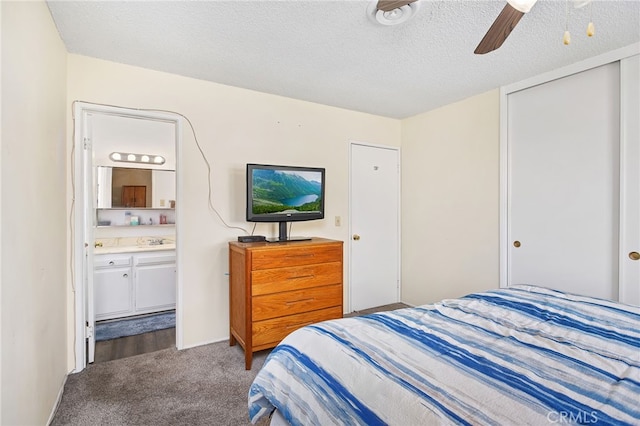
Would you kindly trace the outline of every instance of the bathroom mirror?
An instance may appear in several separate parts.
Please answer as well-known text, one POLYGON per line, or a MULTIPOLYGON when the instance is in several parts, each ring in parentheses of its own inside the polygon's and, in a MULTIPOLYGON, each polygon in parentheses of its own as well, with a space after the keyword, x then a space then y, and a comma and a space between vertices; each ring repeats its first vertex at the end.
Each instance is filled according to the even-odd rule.
POLYGON ((98 166, 94 168, 96 172, 95 181, 97 208, 101 209, 114 208, 134 208, 138 209, 149 208, 158 208, 163 209, 174 208, 176 195, 175 170, 165 170, 98 166))

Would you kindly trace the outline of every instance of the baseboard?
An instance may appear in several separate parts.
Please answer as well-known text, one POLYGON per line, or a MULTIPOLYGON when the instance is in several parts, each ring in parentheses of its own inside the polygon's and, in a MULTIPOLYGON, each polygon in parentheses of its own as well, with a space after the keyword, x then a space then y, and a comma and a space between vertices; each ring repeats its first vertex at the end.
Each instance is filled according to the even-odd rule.
POLYGON ((58 393, 56 400, 49 417, 46 423, 46 425, 50 425, 51 424, 59 406, 61 402, 66 384, 69 374, 65 374, 64 379, 58 393))
POLYGON ((220 338, 212 340, 206 341, 201 342, 189 345, 182 346, 181 348, 178 348, 178 350, 182 350, 197 347, 206 345, 211 344, 223 342, 227 341, 228 343, 229 337, 224 337, 226 338, 220 338))

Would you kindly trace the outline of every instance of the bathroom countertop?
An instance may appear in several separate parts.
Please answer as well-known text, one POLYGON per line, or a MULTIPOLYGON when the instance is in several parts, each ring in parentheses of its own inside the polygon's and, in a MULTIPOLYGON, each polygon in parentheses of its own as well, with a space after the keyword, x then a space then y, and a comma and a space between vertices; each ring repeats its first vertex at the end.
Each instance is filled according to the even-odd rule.
POLYGON ((170 244, 148 245, 122 246, 122 245, 115 246, 97 247, 94 248, 94 254, 116 254, 120 253, 141 252, 146 252, 168 250, 175 250, 175 242, 170 244))
POLYGON ((126 237, 104 238, 98 238, 94 241, 97 245, 94 249, 94 254, 110 254, 125 253, 148 252, 158 251, 175 250, 175 240, 174 236, 145 236, 143 237, 126 237), (161 240, 162 244, 158 244, 161 240))

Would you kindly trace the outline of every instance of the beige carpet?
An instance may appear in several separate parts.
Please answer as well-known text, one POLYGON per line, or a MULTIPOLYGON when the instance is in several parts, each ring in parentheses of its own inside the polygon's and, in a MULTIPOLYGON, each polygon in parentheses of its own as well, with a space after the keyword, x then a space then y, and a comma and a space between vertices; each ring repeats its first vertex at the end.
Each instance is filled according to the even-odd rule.
POLYGON ((244 355, 240 346, 231 347, 224 342, 183 350, 167 349, 147 354, 91 365, 82 372, 68 377, 61 402, 51 425, 238 425, 248 425, 247 393, 251 383, 266 358, 268 350, 254 354, 253 367, 251 371, 244 370, 244 355))

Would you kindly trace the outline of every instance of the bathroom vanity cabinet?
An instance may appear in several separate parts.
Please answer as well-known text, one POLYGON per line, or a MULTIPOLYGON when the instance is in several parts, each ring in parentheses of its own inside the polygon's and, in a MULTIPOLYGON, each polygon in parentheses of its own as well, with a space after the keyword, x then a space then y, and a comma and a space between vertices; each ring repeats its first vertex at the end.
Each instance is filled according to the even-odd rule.
POLYGON ((95 255, 94 260, 94 301, 95 315, 96 319, 110 319, 130 315, 134 311, 133 304, 133 287, 132 256, 124 254, 116 255, 95 255))
POLYGON ((142 314, 166 310, 175 309, 176 297, 176 261, 175 250, 160 250, 162 251, 109 254, 94 255, 94 303, 96 320, 103 320, 142 314))
POLYGON ((176 260, 175 251, 169 251, 167 252, 141 253, 133 255, 135 273, 134 280, 134 292, 135 310, 136 314, 171 309, 175 309, 176 297, 176 260))

